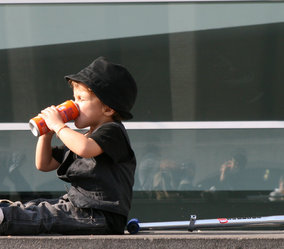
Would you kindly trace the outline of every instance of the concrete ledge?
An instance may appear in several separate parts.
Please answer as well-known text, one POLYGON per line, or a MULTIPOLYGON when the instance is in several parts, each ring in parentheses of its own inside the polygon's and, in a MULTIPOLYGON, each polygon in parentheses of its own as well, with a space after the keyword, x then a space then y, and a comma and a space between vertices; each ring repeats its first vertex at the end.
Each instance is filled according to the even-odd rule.
POLYGON ((156 231, 142 232, 136 235, 131 235, 127 234, 120 236, 113 235, 103 236, 62 236, 58 235, 50 236, 0 236, 0 248, 7 249, 44 249, 58 249, 70 248, 83 249, 99 248, 102 249, 116 248, 141 249, 149 249, 154 248, 169 249, 192 248, 196 249, 201 248, 208 248, 212 249, 221 248, 232 249, 230 248, 239 249, 248 248, 252 249, 257 248, 266 249, 279 248, 277 249, 284 248, 284 231, 217 231, 204 231, 198 232, 196 231, 192 233, 184 231, 166 231, 160 232, 156 231))

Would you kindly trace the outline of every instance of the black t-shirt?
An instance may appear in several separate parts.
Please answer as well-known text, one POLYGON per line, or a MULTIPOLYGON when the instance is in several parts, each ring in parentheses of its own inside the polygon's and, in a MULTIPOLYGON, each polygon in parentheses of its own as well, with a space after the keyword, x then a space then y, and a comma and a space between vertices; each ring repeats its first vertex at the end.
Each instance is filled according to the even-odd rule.
POLYGON ((53 157, 61 164, 57 171, 58 177, 63 180, 71 183, 71 187, 68 193, 69 199, 76 207, 85 208, 94 208, 127 217, 131 205, 132 193, 136 163, 134 152, 131 148, 127 133, 123 125, 118 122, 112 122, 110 123, 105 123, 93 132, 90 137, 99 144, 103 151, 101 155, 91 158, 81 158, 68 149, 66 146, 53 148, 53 157))

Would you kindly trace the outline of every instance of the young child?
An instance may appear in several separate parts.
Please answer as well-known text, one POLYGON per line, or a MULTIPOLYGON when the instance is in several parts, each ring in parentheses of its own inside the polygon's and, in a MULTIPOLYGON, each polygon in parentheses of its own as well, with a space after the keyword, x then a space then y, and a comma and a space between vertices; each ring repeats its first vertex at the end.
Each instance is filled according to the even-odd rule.
POLYGON ((51 233, 70 234, 123 234, 131 204, 134 175, 136 164, 136 160, 125 129, 121 121, 133 118, 130 111, 134 104, 137 93, 136 83, 130 74, 123 66, 112 63, 101 57, 76 74, 64 77, 72 85, 75 102, 79 106, 80 113, 75 122, 75 126, 80 129, 90 127, 87 133, 83 134, 73 130, 63 123, 60 115, 54 106, 45 109, 39 115, 43 118, 51 131, 39 137, 36 149, 36 166, 39 170, 48 172, 57 169, 58 178, 71 183, 68 193, 59 199, 47 200, 40 199, 28 202, 24 204, 20 202, 0 202, 0 215, 2 222, 0 226, 0 233, 3 235, 51 233), (51 143, 54 133, 63 142, 63 146, 52 148, 51 143))

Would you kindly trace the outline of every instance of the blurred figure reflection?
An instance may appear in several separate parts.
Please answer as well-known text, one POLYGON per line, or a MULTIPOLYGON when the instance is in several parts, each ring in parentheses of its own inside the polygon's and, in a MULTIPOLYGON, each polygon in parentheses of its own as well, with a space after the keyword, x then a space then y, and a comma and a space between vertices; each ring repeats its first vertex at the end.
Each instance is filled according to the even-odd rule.
POLYGON ((194 186, 193 181, 195 174, 195 165, 192 163, 178 163, 173 160, 169 159, 162 160, 160 165, 160 169, 154 177, 153 190, 156 190, 156 195, 157 199, 161 199, 170 197, 174 192, 172 191, 186 191, 193 190, 194 186))
POLYGON ((283 201, 284 199, 284 183, 283 176, 281 176, 279 182, 279 187, 274 189, 274 191, 272 191, 269 195, 269 200, 272 201, 283 201))
POLYGON ((180 181, 178 186, 178 190, 194 190, 195 188, 193 181, 194 181, 196 168, 195 169, 195 165, 193 162, 190 162, 186 163, 181 163, 181 172, 180 181))
POLYGON ((153 184, 153 189, 156 190, 164 190, 162 191, 172 190, 176 189, 178 179, 175 179, 175 171, 178 170, 175 161, 169 159, 165 159, 160 161, 160 168, 158 172, 155 174, 153 184))
POLYGON ((161 157, 159 149, 155 146, 153 145, 149 145, 146 150, 145 153, 142 158, 140 164, 139 162, 137 171, 138 175, 138 188, 142 190, 150 191, 154 189, 153 188, 154 177, 156 174, 160 169, 160 165, 161 157))
POLYGON ((231 180, 232 177, 243 170, 244 170, 247 163, 247 157, 245 153, 240 151, 233 155, 232 159, 229 160, 223 163, 220 168, 220 176, 219 180, 221 183, 226 181, 231 180))
POLYGON ((245 173, 247 162, 247 156, 245 151, 241 149, 238 149, 232 153, 232 157, 221 165, 220 168, 219 174, 201 181, 196 185, 201 189, 207 189, 211 191, 220 190, 234 190, 239 188, 240 186, 241 179, 245 178, 243 177, 245 173))
POLYGON ((9 193, 7 192, 14 190, 30 190, 30 187, 28 183, 23 176, 19 169, 23 163, 25 159, 25 155, 22 153, 18 152, 14 152, 0 151, 0 191, 9 193), (8 181, 5 180, 7 179, 8 181))
POLYGON ((179 163, 172 159, 171 158, 162 156, 160 151, 158 147, 154 145, 149 145, 147 148, 138 166, 137 171, 136 181, 135 185, 136 189, 147 191, 153 191, 157 192, 160 197, 168 197, 169 195, 168 191, 179 191, 192 190, 194 187, 193 182, 195 175, 195 164, 192 162, 185 162, 179 163))

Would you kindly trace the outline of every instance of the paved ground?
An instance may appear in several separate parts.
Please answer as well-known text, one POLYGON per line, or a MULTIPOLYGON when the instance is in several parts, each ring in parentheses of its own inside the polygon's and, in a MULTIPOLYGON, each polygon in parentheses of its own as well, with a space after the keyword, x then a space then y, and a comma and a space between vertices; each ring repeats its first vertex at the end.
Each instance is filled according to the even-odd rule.
POLYGON ((63 236, 57 235, 49 236, 0 236, 0 248, 7 249, 13 248, 14 249, 46 249, 69 248, 81 249, 100 248, 104 249, 115 248, 121 249, 125 248, 132 249, 149 249, 153 248, 158 249, 169 249, 192 248, 196 249, 201 248, 207 248, 214 249, 218 248, 239 249, 248 248, 252 249, 257 248, 265 248, 269 249, 276 248, 280 249, 284 247, 284 231, 227 231, 196 231, 192 233, 184 231, 143 231, 136 235, 131 235, 127 234, 120 236, 110 235, 112 236, 63 236))

